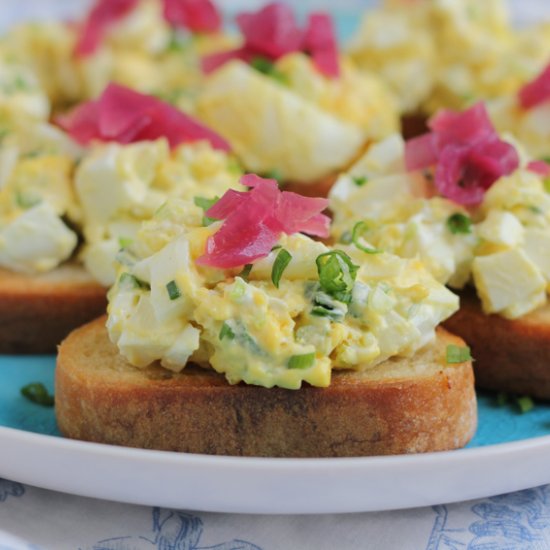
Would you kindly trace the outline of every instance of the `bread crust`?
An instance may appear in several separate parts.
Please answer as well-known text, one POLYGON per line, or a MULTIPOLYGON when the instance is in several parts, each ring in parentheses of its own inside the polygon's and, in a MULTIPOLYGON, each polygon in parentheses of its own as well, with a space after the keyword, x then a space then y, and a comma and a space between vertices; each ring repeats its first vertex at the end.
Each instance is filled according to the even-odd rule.
POLYGON ((298 390, 227 384, 224 377, 209 369, 189 365, 179 374, 172 373, 155 364, 140 370, 128 364, 108 338, 103 317, 74 331, 60 346, 56 372, 56 414, 60 430, 66 437, 125 446, 183 452, 245 456, 293 457, 332 457, 401 454, 452 449, 464 446, 474 434, 477 420, 472 368, 470 362, 447 366, 444 358, 447 343, 464 344, 460 339, 441 329, 436 342, 415 355, 414 360, 394 359, 363 373, 348 371, 334 372, 330 388, 304 387, 298 390))
POLYGON ((55 353, 58 345, 73 329, 103 314, 107 308, 106 289, 100 285, 78 264, 66 264, 49 273, 38 275, 28 275, 0 269, 0 353, 17 354, 55 353))
POLYGON ((550 399, 550 306, 547 305, 518 319, 510 320, 498 315, 488 315, 483 313, 481 304, 472 288, 460 292, 460 310, 444 323, 447 329, 459 335, 467 341, 472 350, 476 383, 479 388, 494 391, 530 396, 546 400, 550 399))

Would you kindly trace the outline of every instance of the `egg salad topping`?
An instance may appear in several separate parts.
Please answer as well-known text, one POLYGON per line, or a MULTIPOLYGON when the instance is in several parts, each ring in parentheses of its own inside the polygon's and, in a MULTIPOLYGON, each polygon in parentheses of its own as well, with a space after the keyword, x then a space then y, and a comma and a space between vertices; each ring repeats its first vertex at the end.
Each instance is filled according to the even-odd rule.
POLYGON ((221 196, 228 188, 240 188, 235 182, 240 172, 239 166, 231 156, 222 151, 212 148, 206 141, 184 144, 171 151, 166 139, 162 138, 155 141, 144 141, 126 145, 114 143, 94 143, 77 169, 75 175, 76 194, 82 210, 83 235, 86 241, 80 256, 85 266, 92 275, 105 286, 110 286, 115 280, 115 258, 118 251, 133 242, 142 221, 148 219, 161 207, 168 197, 177 197, 199 201, 221 196))
POLYGON ((220 229, 220 222, 204 221, 203 210, 190 201, 170 199, 151 220, 143 224, 131 246, 126 249, 120 260, 117 283, 110 289, 107 325, 111 339, 132 364, 142 367, 158 360, 166 368, 179 371, 189 362, 211 367, 226 376, 230 383, 243 382, 270 387, 299 388, 304 381, 317 386, 328 386, 332 368, 367 368, 395 355, 410 355, 433 338, 435 327, 458 308, 458 298, 434 279, 416 259, 406 260, 385 253, 370 255, 351 245, 343 245, 333 249, 302 234, 282 235, 269 254, 243 268, 221 269, 200 265, 195 261, 204 254, 207 240, 220 229))
POLYGON ((454 288, 462 288, 469 282, 474 284, 486 313, 498 313, 509 318, 516 318, 546 303, 550 279, 550 194, 542 176, 526 168, 528 163, 518 144, 521 160, 520 167, 507 176, 500 177, 486 192, 478 206, 465 207, 440 196, 434 196, 433 172, 406 172, 403 159, 404 143, 400 137, 394 136, 371 148, 348 173, 340 177, 330 194, 330 206, 334 214, 333 236, 339 242, 348 242, 357 247, 391 252, 405 258, 419 258, 438 281, 454 288))
MULTIPOLYGON (((203 78, 200 62, 200 57, 214 49, 232 47, 235 42, 229 35, 220 32, 193 34, 182 29, 175 29, 163 16, 163 2, 159 0, 139 0, 126 14, 109 22, 96 48, 85 56, 76 54, 86 20, 71 25, 54 21, 24 23, 11 28, 0 41, 0 54, 33 72, 56 111, 63 110, 76 103, 98 96, 110 81, 114 81, 147 93, 156 94, 188 110, 193 109, 193 98, 203 78)), ((99 0, 93 5, 106 4, 108 9, 109 0, 99 0)), ((0 71, 0 96, 2 76, 0 71)))
POLYGON ((420 111, 433 113, 442 108, 464 108, 474 99, 489 99, 512 93, 520 84, 541 69, 550 54, 550 43, 547 26, 532 26, 527 29, 515 30, 510 23, 505 3, 501 0, 439 0, 416 2, 404 0, 386 0, 380 7, 365 14, 360 28, 349 44, 349 53, 359 66, 367 70, 377 70, 398 95, 403 112, 413 113, 420 111))
POLYGON ((0 266, 27 273, 36 273, 51 270, 69 257, 77 245, 77 235, 65 222, 69 219, 73 224, 78 222, 79 211, 74 194, 72 180, 75 165, 81 153, 79 148, 58 129, 46 123, 16 117, 12 111, 10 117, 0 117, 0 130, 2 134, 0 141, 0 266))

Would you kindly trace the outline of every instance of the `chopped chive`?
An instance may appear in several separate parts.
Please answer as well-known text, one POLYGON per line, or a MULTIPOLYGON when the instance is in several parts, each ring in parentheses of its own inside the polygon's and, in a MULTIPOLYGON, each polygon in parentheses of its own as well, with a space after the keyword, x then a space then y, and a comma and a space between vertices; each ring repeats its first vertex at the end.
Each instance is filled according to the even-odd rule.
POLYGON ((496 394, 496 402, 497 406, 503 406, 507 403, 508 399, 508 395, 505 393, 501 393, 503 392, 496 394))
POLYGON ((291 356, 289 360, 287 365, 289 369, 305 369, 309 368, 314 365, 315 361, 315 353, 307 353, 309 354, 297 355, 291 356))
POLYGON ((535 214, 539 214, 537 215, 543 214, 543 210, 537 206, 531 205, 529 206, 528 207, 529 211, 530 211, 535 214))
POLYGON ((352 179, 356 186, 360 187, 364 185, 368 182, 368 178, 364 176, 353 176, 352 179))
POLYGON ((141 288, 146 290, 150 290, 150 285, 146 282, 139 279, 133 275, 127 272, 123 272, 119 279, 119 285, 127 285, 133 288, 141 288))
POLYGON ((368 254, 378 254, 383 252, 383 250, 371 247, 367 247, 360 242, 360 238, 369 230, 368 225, 364 222, 357 222, 353 228, 351 239, 354 245, 360 250, 368 254))
MULTIPOLYGON (((211 207, 219 201, 219 197, 215 197, 210 199, 204 197, 196 196, 193 200, 195 205, 203 209, 204 212, 208 211, 211 207)), ((208 226, 217 221, 219 221, 214 218, 212 218, 205 215, 202 220, 202 226, 208 226)))
POLYGON ((18 191, 17 190, 15 199, 18 206, 23 209, 29 209, 41 203, 42 199, 39 197, 34 197, 28 194, 18 191))
POLYGON ((248 278, 252 269, 253 265, 254 264, 246 264, 243 268, 243 269, 239 274, 238 276, 240 277, 247 282, 248 282, 248 278))
POLYGON ((264 174, 265 178, 269 179, 273 179, 277 181, 277 182, 281 182, 283 180, 283 176, 281 171, 277 169, 273 169, 271 170, 270 170, 264 174))
POLYGON ((350 231, 345 231, 340 237, 340 243, 345 244, 351 244, 352 242, 352 232, 350 231))
POLYGON ((521 413, 526 413, 533 409, 535 405, 531 397, 527 396, 519 396, 515 398, 515 401, 519 408, 521 413))
POLYGON ((250 62, 250 66, 259 72, 275 80, 281 84, 287 84, 287 78, 282 72, 278 70, 274 63, 265 57, 261 56, 257 56, 252 58, 250 62))
POLYGON ((272 281, 276 288, 280 288, 279 287, 280 280, 283 273, 293 257, 288 251, 281 247, 273 264, 271 276, 272 281))
POLYGON ((34 382, 26 385, 21 388, 20 391, 23 396, 32 402, 46 407, 50 407, 54 406, 54 396, 50 395, 44 384, 38 382, 34 382))
POLYGON ((224 322, 222 325, 219 335, 219 340, 221 341, 225 338, 232 340, 235 338, 235 334, 231 328, 227 323, 228 322, 224 322))
POLYGON ((319 280, 322 290, 334 298, 345 303, 350 303, 352 291, 359 267, 353 263, 350 257, 344 252, 340 250, 335 250, 319 255, 316 259, 319 280))
POLYGON ((446 349, 446 361, 450 364, 461 363, 472 360, 470 349, 468 346, 460 346, 449 344, 446 349))
POLYGON ((470 234, 472 231, 472 221, 470 217, 461 213, 455 213, 448 217, 446 223, 447 227, 452 234, 470 234))
POLYGON ((170 300, 175 300, 181 297, 182 295, 181 291, 174 279, 166 284, 167 291, 169 296, 170 300))
POLYGON ((133 243, 133 239, 125 237, 119 237, 118 241, 119 243, 120 248, 123 249, 129 247, 133 243))

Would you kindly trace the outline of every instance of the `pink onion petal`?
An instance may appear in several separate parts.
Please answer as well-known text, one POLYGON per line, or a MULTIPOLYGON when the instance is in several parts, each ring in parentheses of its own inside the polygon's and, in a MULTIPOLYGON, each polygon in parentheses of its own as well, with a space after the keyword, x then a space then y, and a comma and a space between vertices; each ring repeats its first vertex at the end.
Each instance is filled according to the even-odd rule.
POLYGON ((500 140, 495 140, 476 144, 452 144, 445 146, 441 152, 435 174, 435 184, 442 196, 463 205, 475 205, 482 202, 485 191, 491 187, 499 178, 512 172, 519 166, 519 158, 515 149, 512 145, 500 140))
POLYGON ((58 126, 64 130, 77 142, 82 145, 87 145, 89 142, 98 137, 97 122, 99 115, 99 101, 90 101, 77 106, 68 113, 57 117, 55 121, 58 126))
POLYGON ((206 215, 224 221, 220 229, 208 238, 205 254, 198 259, 196 263, 221 268, 237 267, 268 255, 282 233, 291 234, 298 232, 304 232, 323 237, 328 236, 329 218, 321 213, 327 206, 327 199, 309 198, 289 192, 281 192, 274 179, 264 179, 254 174, 247 174, 239 181, 251 189, 247 192, 238 192, 230 189, 217 203, 207 210, 206 215))
POLYGON ((408 171, 413 171, 433 166, 437 163, 438 157, 438 151, 436 143, 436 137, 434 133, 432 132, 416 137, 407 141, 405 145, 405 166, 408 171))
POLYGON ((550 176, 550 164, 543 160, 535 160, 528 163, 527 168, 528 170, 541 176, 545 178, 550 176))
POLYGON ((163 0, 164 4, 164 19, 173 26, 184 28, 197 33, 213 33, 221 30, 222 20, 221 16, 214 3, 210 0, 163 0))
POLYGON ((84 57, 93 54, 101 44, 105 34, 110 26, 126 16, 137 7, 139 0, 98 0, 92 8, 82 26, 75 49, 75 54, 80 57, 84 57))
POLYGON ((303 41, 303 32, 298 26, 292 10, 289 6, 282 2, 271 2, 256 12, 239 14, 236 18, 237 23, 245 39, 245 47, 257 55, 265 56, 273 61, 286 54, 300 49, 303 41))
POLYGON ((479 102, 462 112, 458 112, 449 110, 443 110, 436 114, 429 122, 429 127, 437 135, 437 146, 441 148, 448 144, 465 143, 469 143, 473 141, 489 139, 496 136, 496 132, 483 102, 479 102))
POLYGON ((529 109, 547 101, 550 100, 550 63, 535 79, 522 87, 518 93, 518 99, 522 108, 529 109))
POLYGON ((151 96, 146 95, 116 84, 110 84, 98 100, 84 103, 78 107, 71 113, 57 120, 58 124, 72 136, 75 140, 84 145, 95 139, 103 141, 113 141, 125 144, 148 140, 155 140, 165 136, 172 148, 184 143, 205 140, 214 148, 229 152, 230 146, 223 138, 206 126, 171 105, 151 96))
POLYGON ((332 78, 338 78, 340 75, 340 69, 338 53, 338 48, 332 19, 330 15, 326 13, 319 12, 310 14, 303 41, 303 47, 311 56, 314 64, 319 71, 326 76, 332 78))

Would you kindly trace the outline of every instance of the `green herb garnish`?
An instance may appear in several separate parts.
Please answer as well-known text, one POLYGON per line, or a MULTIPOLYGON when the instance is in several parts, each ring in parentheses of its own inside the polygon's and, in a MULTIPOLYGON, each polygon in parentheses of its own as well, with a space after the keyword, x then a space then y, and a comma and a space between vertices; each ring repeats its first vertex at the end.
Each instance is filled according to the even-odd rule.
POLYGON ((42 199, 39 197, 34 196, 18 191, 17 190, 15 199, 18 206, 23 209, 29 209, 41 203, 42 199))
POLYGON ((166 287, 170 300, 175 300, 181 297, 182 295, 181 291, 174 279, 166 284, 166 287))
POLYGON ((305 369, 309 368, 314 365, 315 361, 315 353, 307 353, 309 354, 297 355, 291 356, 289 360, 287 365, 289 369, 305 369))
POLYGON ((280 280, 283 273, 293 257, 288 251, 281 247, 273 264, 271 276, 272 281, 276 288, 280 288, 279 287, 280 280))
POLYGON ((446 349, 446 362, 450 364, 461 363, 472 360, 470 349, 468 346, 460 346, 449 344, 446 349))
POLYGON ((347 306, 343 303, 333 298, 327 294, 319 290, 313 297, 313 307, 311 311, 312 315, 320 317, 327 317, 333 321, 342 321, 347 312, 347 306))
POLYGON ((526 413, 533 409, 535 405, 531 397, 527 396, 519 396, 515 398, 515 401, 520 410, 521 414, 526 413))
POLYGON ((287 84, 288 81, 286 77, 282 72, 278 70, 273 62, 266 58, 262 56, 255 56, 250 62, 250 66, 259 72, 275 80, 281 84, 287 84))
POLYGON ((364 185, 368 182, 368 178, 365 176, 352 176, 352 179, 355 184, 356 185, 360 187, 364 185))
POLYGON ((130 286, 130 288, 139 288, 147 290, 150 290, 150 284, 137 278, 137 277, 127 272, 123 272, 119 279, 119 285, 123 286, 126 285, 130 286))
POLYGON ((235 334, 231 328, 227 323, 228 322, 224 322, 222 325, 219 335, 219 340, 221 341, 225 338, 232 340, 235 338, 235 334))
MULTIPOLYGON (((219 201, 219 197, 215 197, 210 199, 204 197, 196 196, 193 200, 195 205, 202 209, 205 213, 209 209, 215 204, 219 201)), ((206 227, 219 220, 207 216, 203 216, 202 225, 206 227)))
POLYGON ((344 252, 340 250, 335 250, 319 255, 316 259, 319 280, 322 290, 336 299, 347 304, 351 302, 351 297, 352 291, 359 267, 353 263, 350 257, 344 252))
POLYGON ((34 403, 47 407, 51 407, 54 406, 54 396, 49 393, 44 384, 38 382, 34 382, 26 385, 20 389, 21 394, 26 398, 34 403))
POLYGON ((118 241, 119 243, 119 247, 122 249, 124 249, 132 245, 133 241, 133 239, 125 237, 119 237, 118 241))
POLYGON ((549 193, 550 193, 550 178, 546 178, 543 180, 543 184, 546 192, 549 193))
POLYGON ((472 221, 470 217, 461 213, 455 213, 448 217, 446 223, 447 227, 452 234, 470 234, 472 231, 472 221))
POLYGON ((378 254, 383 252, 383 250, 363 245, 360 240, 369 229, 367 224, 361 220, 360 222, 356 223, 353 228, 351 236, 351 240, 356 247, 360 250, 368 254, 378 254))
POLYGON ((238 276, 242 278, 243 280, 247 282, 253 266, 253 264, 246 264, 241 271, 238 276))

